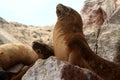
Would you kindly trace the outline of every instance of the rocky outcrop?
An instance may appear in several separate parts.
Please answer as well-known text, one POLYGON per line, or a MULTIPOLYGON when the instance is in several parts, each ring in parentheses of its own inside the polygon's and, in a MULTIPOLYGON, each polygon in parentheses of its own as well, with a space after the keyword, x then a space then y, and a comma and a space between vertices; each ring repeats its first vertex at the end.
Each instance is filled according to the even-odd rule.
POLYGON ((39 59, 26 73, 23 77, 22 80, 103 80, 103 79, 99 77, 99 76, 92 72, 87 69, 83 68, 80 68, 76 66, 71 65, 67 63, 61 61, 54 57, 51 57, 46 60, 43 60, 39 59))
POLYGON ((97 37, 98 39, 100 29, 107 17, 107 14, 106 13, 101 6, 102 5, 102 1, 100 0, 95 1, 97 0, 86 0, 85 4, 82 10, 81 11, 82 18, 83 20, 84 34, 86 35, 86 39, 88 40, 89 45, 93 51, 97 53, 96 51, 97 37))
MULTIPOLYGON (((95 6, 98 5, 106 12, 107 16, 107 17, 111 17, 116 10, 120 7, 120 1, 118 0, 110 0, 112 1, 108 0, 86 0, 85 2, 85 7, 87 7, 86 5, 88 4, 92 6, 95 6)), ((92 7, 91 8, 94 9, 92 7)), ((95 10, 95 7, 94 8, 95 10)), ((89 7, 90 8, 90 6, 89 7)))
POLYGON ((87 0, 85 3, 85 4, 82 10, 81 11, 83 20, 84 26, 83 25, 85 32, 86 30, 86 28, 92 29, 96 28, 100 28, 101 26, 104 22, 107 17, 107 15, 103 8, 101 7, 102 3, 101 1, 94 1, 90 0, 90 1, 87 0))
POLYGON ((19 43, 21 42, 19 41, 11 35, 4 30, 0 28, 0 44, 9 43, 16 43, 14 42, 19 43))
POLYGON ((102 29, 101 28, 101 33, 98 39, 98 55, 99 55, 104 58, 108 60, 112 61, 116 60, 114 61, 117 62, 115 61, 120 62, 120 46, 119 48, 120 44, 120 25, 114 24, 109 23, 109 24, 104 25, 102 29), (119 54, 119 58, 118 56, 119 54))
POLYGON ((120 34, 119 23, 120 21, 119 16, 120 10, 119 10, 120 5, 120 1, 118 0, 111 0, 113 1, 105 0, 86 0, 85 3, 85 4, 82 10, 81 10, 84 26, 84 32, 87 40, 91 48, 95 53, 104 58, 110 61, 118 62, 119 60, 117 59, 119 54, 120 54, 119 49, 120 49, 119 46, 120 46, 119 42, 120 42, 119 38, 120 34))
POLYGON ((30 26, 24 27, 26 26, 17 26, 16 28, 14 24, 10 24, 12 25, 12 29, 10 25, 7 30, 6 28, 5 30, 15 37, 15 38, 19 40, 23 43, 31 44, 31 42, 36 40, 40 40, 45 43, 49 43, 50 39, 51 41, 52 32, 51 27, 49 30, 49 27, 43 27, 45 28, 40 27, 30 26))
POLYGON ((98 42, 98 55, 99 55, 108 60, 116 62, 120 62, 120 18, 119 20, 120 16, 119 18, 120 11, 120 7, 107 22, 102 26, 101 30, 101 34, 99 35, 98 42))
POLYGON ((120 15, 119 17, 120 13, 120 8, 118 8, 113 14, 111 18, 110 18, 108 23, 113 24, 120 24, 120 15))
POLYGON ((84 28, 84 32, 86 36, 86 40, 87 39, 89 44, 93 51, 97 53, 97 39, 99 36, 100 31, 101 27, 105 21, 109 20, 117 10, 118 9, 120 5, 120 1, 118 0, 111 0, 113 1, 105 0, 86 0, 85 3, 85 4, 82 10, 81 9, 81 13, 83 20, 84 26, 83 26, 84 28))
POLYGON ((0 33, 0 37, 1 35, 0 40, 1 44, 5 42, 5 43, 8 42, 16 42, 16 40, 20 41, 22 43, 31 45, 32 42, 36 40, 40 40, 45 43, 50 44, 52 44, 52 32, 53 28, 52 26, 48 27, 50 26, 44 27, 36 26, 28 25, 30 26, 26 25, 16 22, 8 22, 2 18, 0 18, 0 31, 3 33, 0 33), (6 34, 1 34, 4 33, 6 34), (7 36, 8 34, 9 36, 7 36), (9 37, 9 39, 7 38, 9 37))

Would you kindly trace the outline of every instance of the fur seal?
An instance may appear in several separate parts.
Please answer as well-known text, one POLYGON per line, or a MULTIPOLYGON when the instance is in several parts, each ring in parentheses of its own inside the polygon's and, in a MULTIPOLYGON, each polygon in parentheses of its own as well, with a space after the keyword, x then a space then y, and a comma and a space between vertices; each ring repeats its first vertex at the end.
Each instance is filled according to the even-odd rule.
POLYGON ((51 56, 55 56, 54 55, 53 47, 44 43, 39 40, 35 40, 37 41, 33 41, 32 46, 33 50, 40 56, 43 58, 41 59, 45 59, 51 56))
POLYGON ((6 44, 0 45, 0 67, 4 69, 4 70, 8 69, 13 66, 20 63, 27 65, 29 65, 33 63, 38 59, 38 55, 36 53, 32 48, 33 47, 24 44, 18 43, 10 43, 6 44))
POLYGON ((54 55, 53 49, 52 47, 37 40, 38 41, 34 41, 32 44, 32 47, 24 44, 18 43, 12 43, 0 45, 0 65, 4 71, 1 71, 0 74, 0 78, 4 78, 4 80, 7 80, 5 79, 10 78, 10 80, 21 80, 21 78, 25 73, 34 63, 38 58, 46 59, 47 58, 50 56, 54 55), (16 67, 16 64, 20 64, 19 63, 23 64, 30 65, 30 66, 22 70, 19 70, 21 71, 14 73, 16 72, 10 72, 7 70, 15 65, 16 67), (4 76, 1 75, 5 74, 4 75, 4 76), (8 75, 9 73, 9 77, 8 75))
POLYGON ((106 80, 120 80, 120 65, 106 60, 100 57, 93 52, 90 48, 85 38, 82 30, 82 26, 83 26, 81 17, 79 13, 73 9, 69 7, 65 6, 61 4, 58 4, 56 8, 57 20, 54 30, 53 35, 53 41, 55 56, 62 60, 67 61, 72 64, 77 65, 81 67, 87 68, 91 70, 97 74, 101 77, 106 80))
POLYGON ((83 26, 82 20, 80 16, 76 11, 69 7, 67 7, 61 4, 58 4, 56 8, 56 11, 58 19, 53 32, 53 44, 55 55, 61 59, 64 60, 68 61, 69 57, 70 50, 69 49, 67 44, 69 43, 67 42, 71 40, 69 39, 75 36, 73 34, 77 33, 80 32, 78 33, 83 33, 82 28, 82 24, 83 26), (76 17, 77 16, 79 17, 76 17))

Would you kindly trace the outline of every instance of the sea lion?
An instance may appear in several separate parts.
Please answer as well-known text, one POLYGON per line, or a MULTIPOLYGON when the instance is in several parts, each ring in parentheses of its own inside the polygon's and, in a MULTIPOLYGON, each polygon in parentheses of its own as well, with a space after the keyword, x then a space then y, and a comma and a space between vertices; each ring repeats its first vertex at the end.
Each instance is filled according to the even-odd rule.
MULTIPOLYGON (((0 74, 1 75, 4 73, 5 77, 4 75, 4 78, 12 78, 9 80, 21 80, 21 78, 25 73, 34 63, 38 58, 45 59, 49 57, 50 56, 54 55, 54 53, 52 47, 37 40, 38 41, 34 41, 32 45, 32 47, 24 44, 18 43, 12 43, 1 45, 0 46, 0 65, 4 70, 3 72, 2 70, 0 74), (29 66, 25 69, 21 70, 17 72, 12 72, 8 70, 11 68, 15 69, 13 68, 15 65, 15 68, 17 64, 20 64, 18 63, 24 64, 29 66), (12 75, 8 76, 8 73, 12 75)), ((0 76, 0 78, 2 78, 1 76, 0 76)))
MULTIPOLYGON (((82 20, 80 16, 76 11, 69 7, 67 7, 61 4, 58 4, 56 8, 56 11, 58 19, 53 32, 53 44, 55 55, 61 59, 64 60, 68 61, 69 57, 70 50, 69 49, 67 44, 70 44, 67 42, 71 41, 70 39, 71 37, 71 39, 74 38, 74 35, 72 34, 78 35, 80 32, 82 35, 80 36, 83 36, 82 26, 83 25, 82 20), (77 16, 79 17, 76 17, 77 16)), ((75 37, 77 38, 78 38, 80 37, 75 37)))
POLYGON ((42 59, 45 59, 51 56, 55 56, 54 55, 53 47, 44 43, 39 40, 34 41, 32 43, 32 47, 33 49, 38 55, 42 57, 42 59))
POLYGON ((93 52, 90 48, 86 40, 82 30, 82 26, 83 26, 81 17, 79 13, 73 9, 69 7, 65 6, 61 4, 58 4, 56 8, 57 20, 54 30, 53 35, 53 41, 55 56, 60 59, 66 61, 67 61, 72 64, 77 65, 81 67, 87 68, 91 70, 97 74, 101 77, 106 80, 120 80, 120 65, 112 62, 110 62, 100 57, 93 52))
POLYGON ((6 70, 15 65, 21 63, 27 65, 29 65, 33 63, 38 59, 38 55, 36 53, 32 48, 33 47, 24 44, 18 43, 10 43, 6 44, 0 45, 0 67, 4 69, 5 70, 6 70))

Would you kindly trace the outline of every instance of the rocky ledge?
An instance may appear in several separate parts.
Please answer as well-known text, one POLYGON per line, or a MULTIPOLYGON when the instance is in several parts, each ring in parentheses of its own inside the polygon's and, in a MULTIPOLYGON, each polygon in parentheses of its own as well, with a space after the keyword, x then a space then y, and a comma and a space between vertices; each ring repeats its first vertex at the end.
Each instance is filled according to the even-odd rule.
POLYGON ((80 68, 76 66, 74 66, 65 62, 61 61, 54 57, 51 57, 46 60, 42 60, 42 59, 37 60, 35 64, 29 69, 23 77, 22 80, 38 80, 36 79, 43 80, 104 80, 98 76, 94 73, 88 70, 89 69, 80 68))

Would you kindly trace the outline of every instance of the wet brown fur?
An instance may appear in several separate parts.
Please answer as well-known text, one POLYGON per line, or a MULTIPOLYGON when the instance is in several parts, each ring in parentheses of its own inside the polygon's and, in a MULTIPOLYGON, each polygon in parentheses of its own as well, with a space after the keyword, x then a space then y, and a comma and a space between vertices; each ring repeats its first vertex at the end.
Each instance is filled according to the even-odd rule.
POLYGON ((20 63, 27 65, 29 65, 33 63, 38 59, 38 55, 36 53, 32 48, 32 47, 29 46, 24 44, 18 43, 8 43, 10 44, 6 44, 0 45, 0 67, 4 69, 4 70, 8 69, 13 66, 20 63))
MULTIPOLYGON (((6 71, 1 71, 0 75, 1 74, 5 73, 4 74, 4 76, 5 80, 7 79, 8 80, 21 80, 22 77, 26 72, 34 63, 38 58, 46 59, 47 58, 50 56, 53 56, 54 55, 53 48, 48 45, 45 44, 38 41, 34 41, 32 45, 32 47, 24 44, 15 43, 5 44, 0 46, 0 65, 2 69, 6 70, 17 64, 21 63, 27 65, 31 65, 29 66, 28 67, 24 69, 19 71, 20 72, 14 73, 6 71), (10 74, 8 77, 8 73, 10 74), (8 79, 9 78, 11 79, 8 79)), ((2 77, 1 75, 0 78, 2 77)))
POLYGON ((82 25, 82 20, 80 14, 76 12, 76 11, 69 7, 67 7, 61 4, 58 4, 56 8, 56 11, 58 19, 54 29, 53 36, 53 40, 55 56, 62 60, 67 61, 72 64, 77 65, 81 67, 87 68, 91 70, 103 78, 103 79, 108 80, 119 80, 120 78, 120 65, 118 64, 113 63, 106 60, 105 60, 94 53, 90 48, 84 36, 82 29, 83 23, 82 25))

